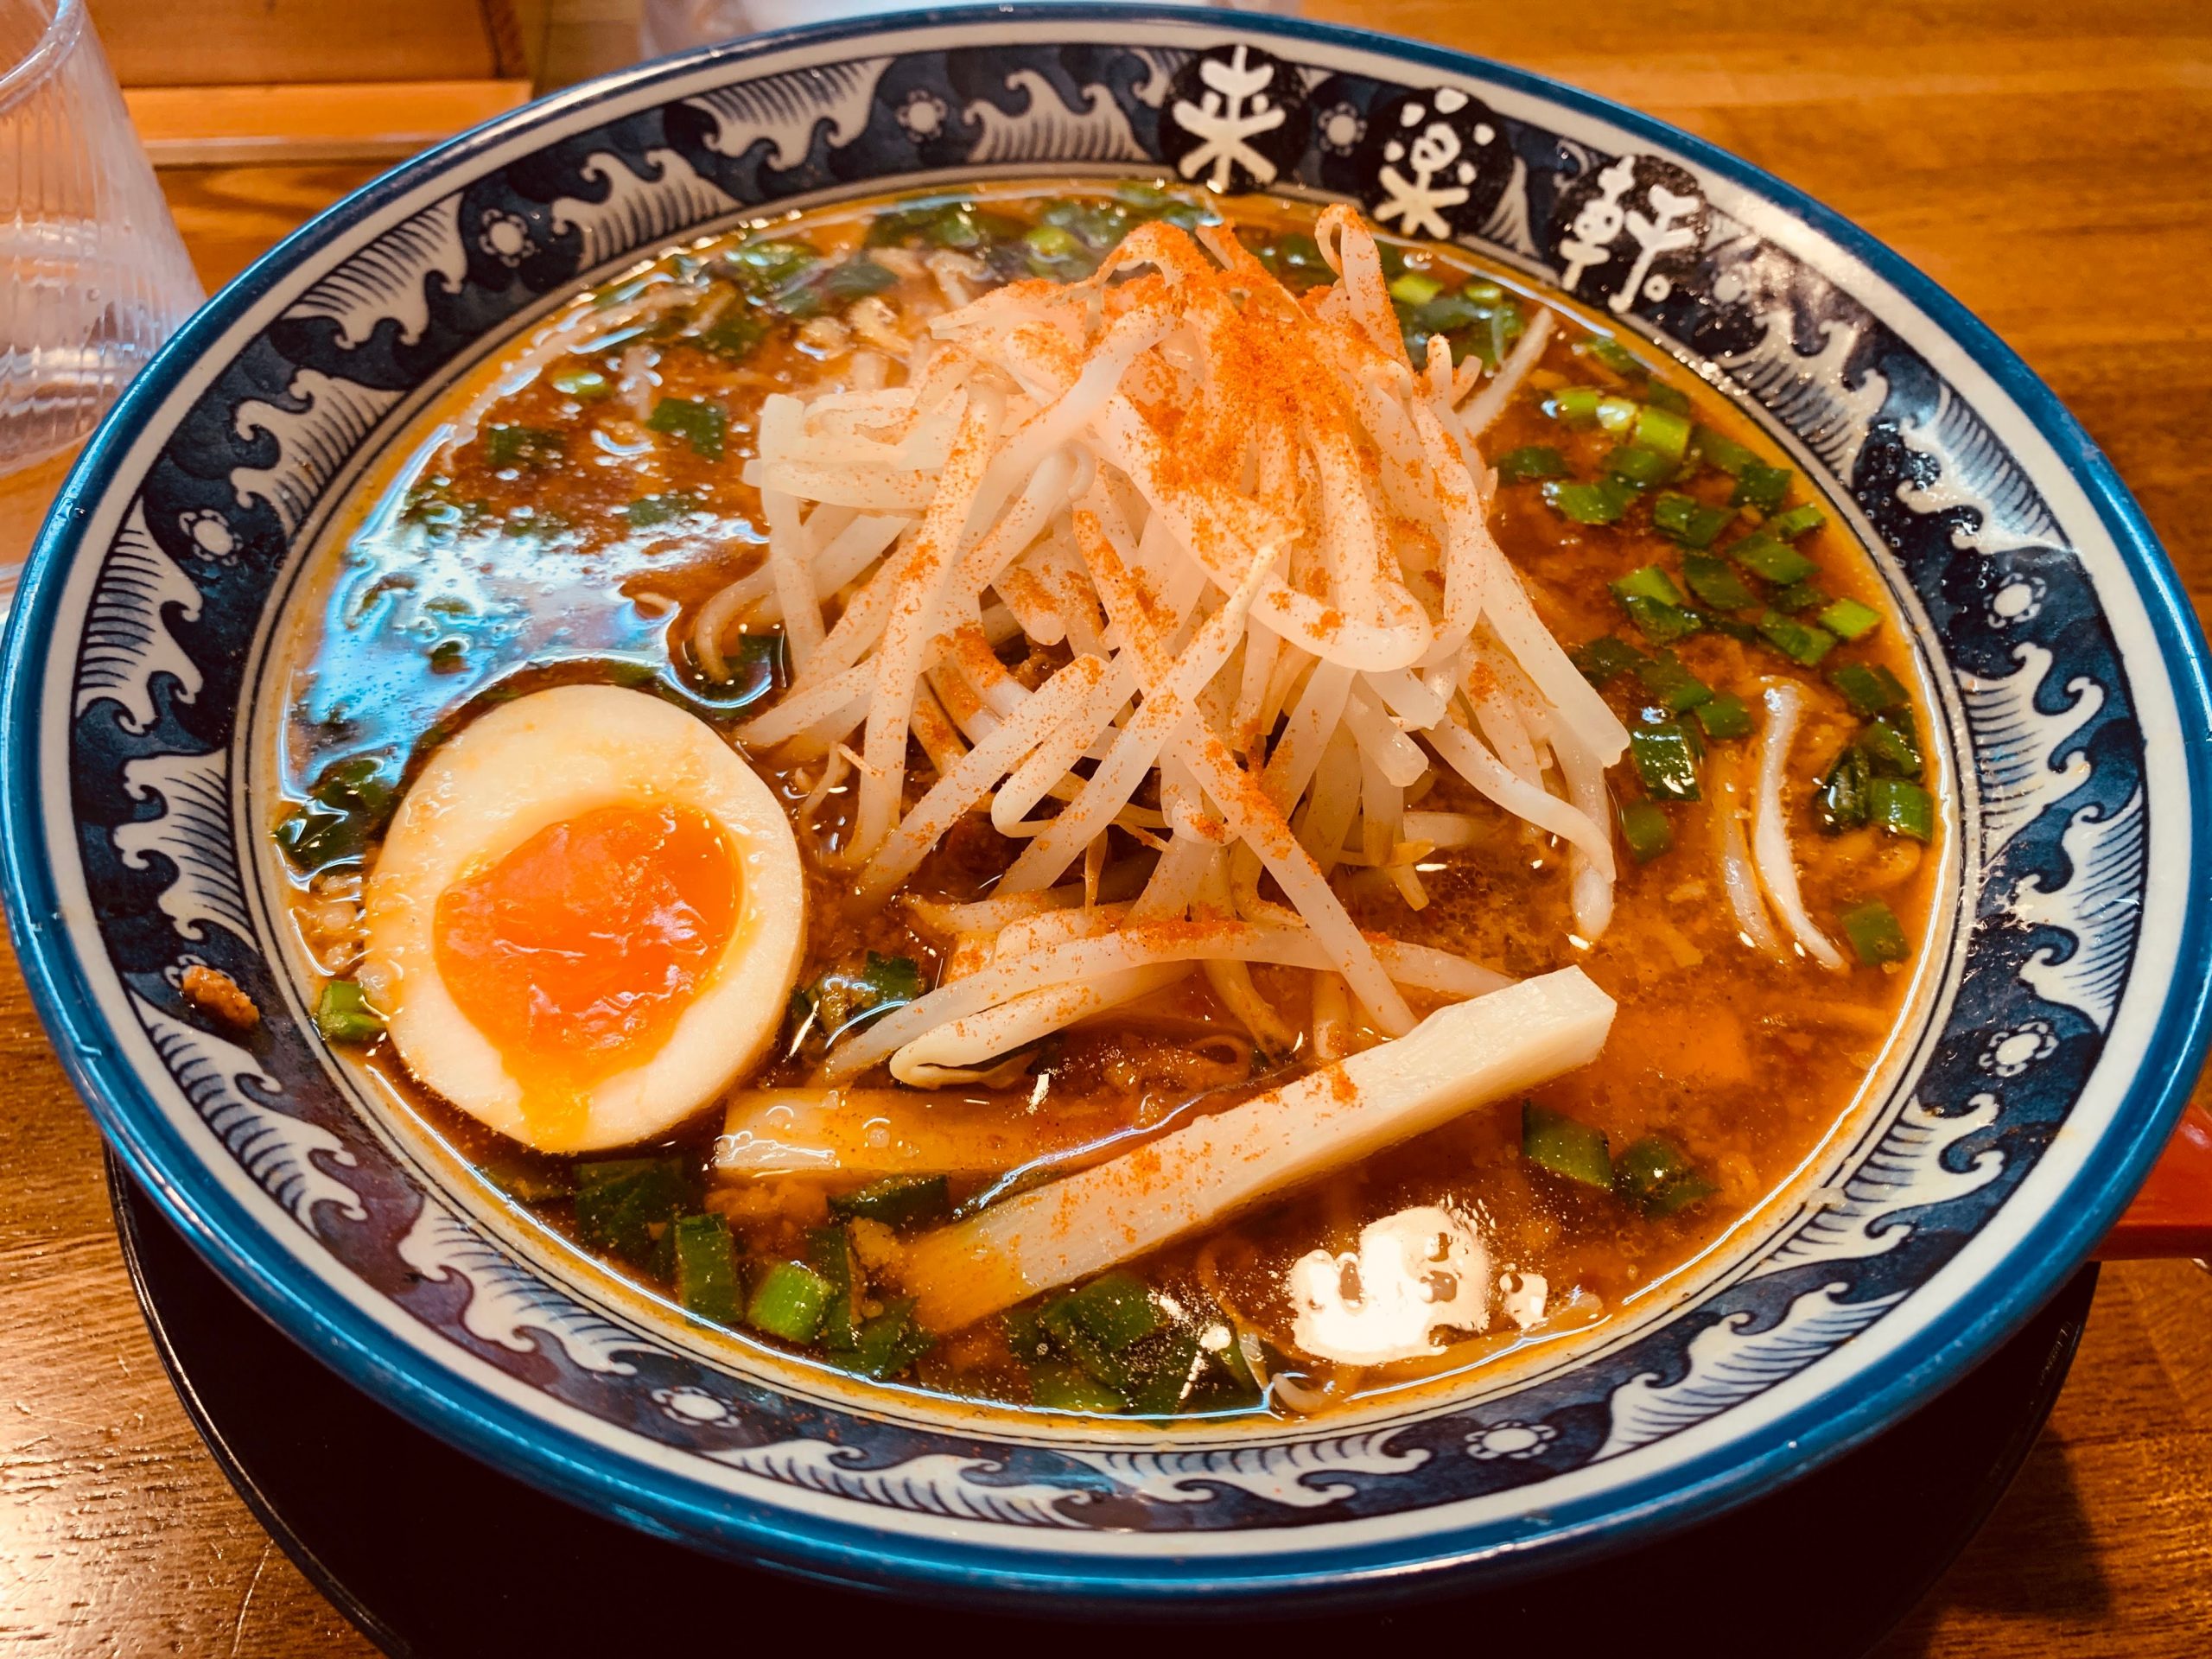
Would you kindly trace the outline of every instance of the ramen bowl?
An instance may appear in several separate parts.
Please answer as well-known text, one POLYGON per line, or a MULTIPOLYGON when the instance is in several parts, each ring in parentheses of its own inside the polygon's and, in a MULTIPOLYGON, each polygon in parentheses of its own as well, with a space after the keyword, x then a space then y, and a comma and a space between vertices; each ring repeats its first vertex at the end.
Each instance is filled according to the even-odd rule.
POLYGON ((2112 1224, 2172 1128, 2201 1055, 2207 966, 2204 814, 2212 723, 2200 641, 2171 570, 2111 468, 2045 387, 1986 330, 1892 254, 1784 185, 1687 136, 1583 93, 1484 61, 1338 28, 1118 4, 936 14, 769 36, 641 67, 549 98, 413 161, 321 216, 218 296, 133 385, 78 466, 35 554, 5 645, 4 804, 11 925, 41 1010, 71 1075, 131 1170, 242 1295, 347 1379, 461 1447, 579 1504, 688 1545, 829 1578, 944 1597, 1132 1605, 1387 1593, 1542 1568, 1704 1516, 1836 1455, 1939 1390, 2026 1319, 2112 1224), (671 1311, 524 1227, 318 1037, 268 875, 266 755, 286 696, 274 664, 312 549, 400 428, 498 346, 575 289, 672 244, 798 206, 949 182, 1067 175, 1168 176, 1352 201, 1567 294, 1725 391, 1872 549, 1932 697, 1927 740, 1957 806, 1907 1015, 1850 1113, 1808 1166, 1645 1306, 1453 1385, 1302 1419, 1147 1429, 975 1408, 911 1391, 867 1390, 696 1332, 671 1311), (1392 155, 1385 123, 1413 131, 1478 106, 1502 175, 1478 224, 1428 148, 1392 155), (219 1025, 180 990, 192 967, 228 974, 261 1010, 250 1032, 219 1025), (1266 86, 1266 107, 1208 93, 1266 86))

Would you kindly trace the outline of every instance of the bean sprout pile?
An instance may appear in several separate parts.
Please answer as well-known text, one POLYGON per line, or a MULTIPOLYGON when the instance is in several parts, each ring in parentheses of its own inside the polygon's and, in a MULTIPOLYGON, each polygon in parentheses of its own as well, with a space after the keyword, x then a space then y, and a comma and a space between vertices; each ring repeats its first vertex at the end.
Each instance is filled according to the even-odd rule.
POLYGON ((769 531, 766 564, 705 607, 699 632, 703 660, 731 626, 781 629, 792 671, 788 693, 738 732, 746 746, 820 761, 801 828, 869 907, 899 899, 949 951, 942 984, 832 1049, 822 1080, 836 1084, 881 1063, 914 1086, 992 1082, 1047 1034, 1199 972, 1262 1049, 1282 1052, 1349 1007, 1389 1038, 1417 1023, 1407 995, 1462 1000, 1505 982, 1466 958, 1361 931, 1329 882, 1338 865, 1380 869, 1414 910, 1427 905, 1419 864, 1478 836, 1472 817, 1419 806, 1444 772, 1567 847, 1576 934, 1593 941, 1608 925, 1615 872, 1605 772, 1626 749, 1628 732, 1548 632, 1485 523, 1496 482, 1474 442, 1543 353, 1552 315, 1543 309, 1493 373, 1432 340, 1422 364, 1408 359, 1374 238, 1351 211, 1330 207, 1316 238, 1337 282, 1297 297, 1222 226, 1141 226, 1085 281, 1012 283, 938 315, 906 351, 902 385, 767 397, 747 480, 760 491, 769 531), (1021 849, 986 899, 962 905, 901 893, 926 856, 964 816, 980 813, 1021 849), (1097 902, 1112 827, 1158 853, 1144 887, 1125 903, 1097 902), (1253 963, 1310 970, 1313 1008, 1288 1017, 1255 987, 1253 963), (1051 671, 1017 676, 1018 640, 1051 671), (909 779, 911 739, 934 773, 909 779))

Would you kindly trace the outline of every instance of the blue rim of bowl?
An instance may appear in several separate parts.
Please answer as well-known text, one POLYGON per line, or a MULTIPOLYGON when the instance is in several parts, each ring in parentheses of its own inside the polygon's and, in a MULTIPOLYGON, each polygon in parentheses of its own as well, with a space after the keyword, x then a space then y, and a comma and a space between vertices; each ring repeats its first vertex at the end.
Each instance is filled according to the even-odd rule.
MULTIPOLYGON (((1947 1308, 1900 1350, 1878 1382, 1831 1411, 1814 1402, 1670 1471, 1520 1516, 1323 1552, 1106 1559, 933 1541, 751 1503, 675 1473, 550 1435, 543 1420, 444 1367, 423 1367, 419 1350, 315 1282, 193 1154, 108 1041, 79 965, 63 939, 37 806, 41 655, 86 514, 144 422, 207 347, 296 261, 423 180, 563 112, 721 62, 740 62, 791 46, 993 22, 1161 22, 1304 41, 1487 79, 1657 143, 1783 211, 1853 257, 1933 322, 2014 402, 2067 468, 2110 535, 2145 610, 2177 708, 2191 802, 2212 800, 2212 701, 2205 644, 2172 565, 2107 458, 2037 374, 1955 299, 1893 251, 1804 193, 1697 137, 1598 95, 1477 56, 1353 28, 1179 5, 1040 4, 926 10, 785 30, 657 60, 553 94, 453 138, 361 188, 283 239, 207 302, 126 390, 73 467, 34 547, 0 652, 0 843, 10 925, 35 1004, 72 1082, 135 1177, 234 1290, 341 1376, 463 1450, 595 1512, 613 1515, 650 1533, 844 1585, 1028 1605, 1050 1596, 1067 1609, 1106 1603, 1123 1611, 1286 1595, 1375 1599, 1438 1589, 1476 1570, 1498 1578, 1566 1565, 1702 1517, 1815 1467, 1864 1440, 1961 1375, 2029 1319, 2109 1229, 2149 1171, 2184 1105, 2206 1048, 2212 976, 2186 970, 2212 959, 2212 893, 2193 883, 2177 944, 2177 972, 2112 1126, 2067 1185, 2083 1202, 2047 1211, 2010 1251, 2012 1274, 1993 1297, 1947 1308)), ((2212 830, 2199 814, 2190 836, 2193 868, 2212 862, 2212 830)))

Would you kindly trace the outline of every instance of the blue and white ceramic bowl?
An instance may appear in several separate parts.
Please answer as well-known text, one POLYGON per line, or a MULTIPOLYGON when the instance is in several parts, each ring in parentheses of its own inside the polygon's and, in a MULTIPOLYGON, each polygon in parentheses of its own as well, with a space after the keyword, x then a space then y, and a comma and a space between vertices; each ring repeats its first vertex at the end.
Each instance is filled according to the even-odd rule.
POLYGON ((776 36, 647 66, 550 98, 417 159, 319 218, 213 300, 131 389, 79 464, 36 552, 5 643, 4 838, 14 936, 64 1062, 135 1173, 245 1296, 347 1377, 453 1441, 545 1487, 666 1537, 841 1579, 950 1593, 1134 1602, 1390 1588, 1622 1546, 1781 1481, 1876 1431, 1966 1368, 2026 1317, 2110 1224, 2166 1136, 2199 1058, 2207 986, 2209 704, 2202 645, 2171 572, 2133 504, 2082 429, 2010 352, 1923 276, 1796 192, 1694 139, 1584 94, 1478 60, 1337 29, 1176 9, 1077 6, 935 14, 776 36), (1356 198, 1397 228, 1451 237, 1610 311, 1738 397, 1860 530, 1918 634, 1962 811, 1914 1019, 1806 1181, 1744 1225, 1677 1299, 1446 1398, 1238 1431, 1084 1430, 875 1393, 703 1344, 580 1257, 528 1236, 321 1049, 279 949, 260 825, 272 655, 320 528, 386 438, 444 385, 578 284, 670 241, 788 205, 931 181, 1057 172, 1149 173, 1356 198), (1475 120, 1506 137, 1480 187, 1389 161, 1393 135, 1475 120), (267 1014, 249 1041, 218 1033, 175 989, 187 959, 209 961, 245 983, 267 1014), (1211 61, 1273 70, 1271 114, 1189 98, 1211 61))

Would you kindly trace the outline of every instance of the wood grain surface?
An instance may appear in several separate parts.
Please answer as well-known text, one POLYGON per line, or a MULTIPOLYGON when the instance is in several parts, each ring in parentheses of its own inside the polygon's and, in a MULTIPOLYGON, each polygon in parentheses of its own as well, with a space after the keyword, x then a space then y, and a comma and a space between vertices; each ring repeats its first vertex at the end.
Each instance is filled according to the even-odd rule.
MULTIPOLYGON (((2047 1, 1835 8, 1820 0, 1586 0, 1577 6, 1477 7, 1430 0, 1311 7, 1312 11, 1485 53, 1624 100, 1726 146, 1815 194, 1898 250, 1986 319, 2053 385, 2120 467, 2166 543, 2202 615, 2212 590, 2212 519, 2202 505, 2212 421, 2212 332, 2203 283, 2212 266, 2212 8, 2200 0, 2082 7, 2047 1)), ((0 951, 0 1651, 30 1654, 356 1655, 369 1649, 270 1542, 198 1443, 160 1370, 131 1298, 107 1211, 97 1138, 36 1024, 12 958, 0 951)), ((2212 1650, 2212 1275, 2181 1262, 2107 1267, 2081 1354, 2048 1431, 1986 1529, 1882 1653, 1885 1659, 2019 1656, 2196 1659, 2212 1650)), ((211 289, 302 218, 365 178, 361 168, 263 167, 167 175, 178 221, 211 289)))

